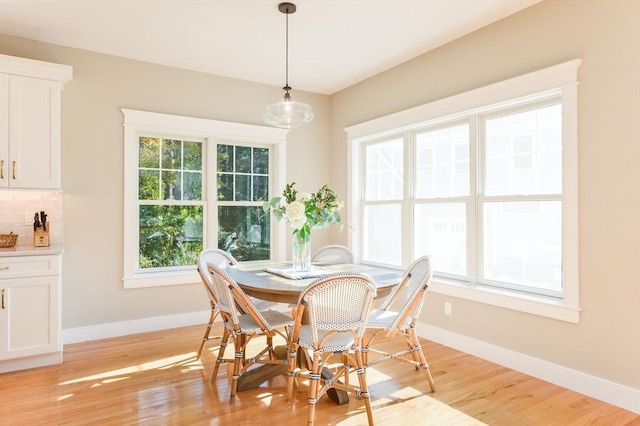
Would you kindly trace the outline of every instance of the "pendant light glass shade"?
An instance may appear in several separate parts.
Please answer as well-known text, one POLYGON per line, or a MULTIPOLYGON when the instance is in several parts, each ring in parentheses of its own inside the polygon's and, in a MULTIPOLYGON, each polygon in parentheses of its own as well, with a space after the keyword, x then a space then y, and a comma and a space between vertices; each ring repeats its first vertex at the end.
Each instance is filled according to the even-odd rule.
POLYGON ((285 86, 283 89, 285 93, 282 99, 278 102, 267 106, 263 114, 264 121, 271 126, 285 128, 293 128, 308 123, 315 117, 311 106, 305 103, 296 101, 291 97, 290 92, 291 88, 288 83, 288 16, 296 11, 296 5, 286 2, 278 5, 279 11, 286 15, 286 59, 285 68, 286 72, 285 76, 285 86))
POLYGON ((294 128, 312 121, 314 114, 311 106, 302 102, 295 101, 287 91, 281 100, 266 107, 263 116, 264 121, 268 124, 272 126, 284 128, 294 128))

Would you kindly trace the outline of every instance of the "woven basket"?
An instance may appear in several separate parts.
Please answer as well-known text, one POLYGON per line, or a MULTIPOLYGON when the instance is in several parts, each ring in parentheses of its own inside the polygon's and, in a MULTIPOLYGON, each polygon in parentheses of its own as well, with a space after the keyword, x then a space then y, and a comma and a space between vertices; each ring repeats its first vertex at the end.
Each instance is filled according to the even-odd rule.
POLYGON ((0 247, 14 247, 17 241, 18 235, 16 234, 0 234, 0 247))

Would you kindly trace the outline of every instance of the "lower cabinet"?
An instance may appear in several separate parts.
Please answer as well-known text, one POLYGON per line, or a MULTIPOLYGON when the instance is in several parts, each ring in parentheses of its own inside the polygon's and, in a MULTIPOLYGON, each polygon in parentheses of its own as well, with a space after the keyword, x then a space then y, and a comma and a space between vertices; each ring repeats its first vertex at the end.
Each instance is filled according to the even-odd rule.
POLYGON ((50 255, 48 256, 24 256, 0 258, 0 290, 1 294, 0 323, 0 372, 4 372, 58 363, 62 362, 60 293, 61 289, 60 267, 61 255, 50 255))

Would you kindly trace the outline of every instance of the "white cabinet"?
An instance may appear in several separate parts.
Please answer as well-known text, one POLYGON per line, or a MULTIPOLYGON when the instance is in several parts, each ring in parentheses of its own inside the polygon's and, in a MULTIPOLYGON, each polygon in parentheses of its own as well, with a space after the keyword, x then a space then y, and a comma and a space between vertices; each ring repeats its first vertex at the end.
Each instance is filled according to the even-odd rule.
POLYGON ((65 65, 55 64, 4 55, 0 55, 0 187, 26 189, 59 189, 61 181, 60 176, 60 159, 61 91, 65 82, 71 79, 72 68, 65 65))
POLYGON ((0 257, 0 373, 62 362, 61 325, 61 311, 60 307, 61 289, 61 255, 37 255, 30 256, 0 257))

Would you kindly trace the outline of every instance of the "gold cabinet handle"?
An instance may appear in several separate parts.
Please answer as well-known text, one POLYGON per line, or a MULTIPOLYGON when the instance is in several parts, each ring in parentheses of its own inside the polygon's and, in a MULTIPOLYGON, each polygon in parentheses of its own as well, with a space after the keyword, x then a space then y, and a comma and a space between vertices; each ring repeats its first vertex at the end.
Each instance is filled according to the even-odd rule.
POLYGON ((1 294, 2 292, 1 301, 1 308, 4 309, 5 309, 5 299, 6 289, 2 289, 1 294))
POLYGON ((0 270, 9 270, 10 268, 10 266, 2 266, 4 267, 0 267, 0 270))
POLYGON ((16 178, 16 160, 12 161, 12 177, 15 181, 16 178))
POLYGON ((4 179, 4 160, 0 160, 0 179, 4 179))

